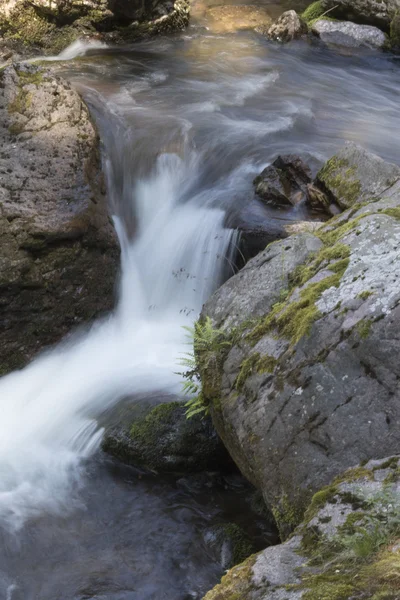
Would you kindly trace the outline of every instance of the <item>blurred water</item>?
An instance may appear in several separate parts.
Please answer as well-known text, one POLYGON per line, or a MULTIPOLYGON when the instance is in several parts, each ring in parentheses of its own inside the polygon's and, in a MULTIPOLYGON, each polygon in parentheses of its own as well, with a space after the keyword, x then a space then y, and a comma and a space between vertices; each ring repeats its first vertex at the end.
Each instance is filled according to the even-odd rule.
MULTIPOLYGON (((80 54, 81 59, 56 66, 85 96, 98 123, 103 144, 112 211, 122 247, 122 273, 119 300, 113 315, 74 337, 21 372, 4 377, 0 383, 0 517, 6 559, 2 560, 4 599, 35 598, 46 600, 80 598, 140 599, 181 598, 176 590, 167 591, 171 568, 165 561, 175 521, 163 520, 171 488, 164 484, 155 491, 137 484, 118 492, 118 500, 101 504, 110 478, 102 466, 91 479, 90 466, 103 434, 97 418, 126 394, 162 390, 178 391, 177 358, 185 348, 181 325, 191 323, 217 284, 233 272, 234 233, 223 226, 235 214, 244 221, 268 224, 275 216, 254 198, 251 179, 279 153, 298 153, 308 160, 314 170, 346 140, 353 140, 395 162, 400 162, 399 115, 400 72, 396 60, 389 55, 366 52, 347 55, 302 41, 285 46, 273 45, 257 34, 213 35, 199 22, 181 36, 151 40, 123 49, 77 46, 64 53, 63 60, 80 54), (132 568, 120 571, 111 557, 104 558, 100 527, 120 515, 124 525, 130 500, 140 513, 137 533, 128 532, 131 545, 122 532, 109 539, 112 555, 120 557, 118 539, 127 545, 132 568), (92 553, 100 567, 109 569, 102 591, 85 593, 83 582, 96 579, 94 565, 76 573, 75 552, 84 566, 92 553), (155 541, 143 539, 160 517, 166 534, 157 536, 157 551, 162 558, 154 588, 149 583, 154 575, 155 541), (58 554, 62 543, 69 545, 75 540, 70 558, 58 554), (149 567, 141 571, 136 562, 149 551, 149 567), (89 537, 85 526, 88 514, 92 529, 89 537), (154 511, 145 509, 154 502, 154 511), (62 577, 58 565, 65 567, 62 577)), ((217 578, 220 570, 211 559, 206 564, 197 556, 199 580, 193 583, 194 595, 217 578)), ((199 521, 189 518, 176 534, 174 553, 192 534, 199 521)), ((174 572, 181 589, 187 590, 186 579, 174 572)), ((293 210, 279 218, 295 218, 293 210)), ((185 498, 188 506, 197 501, 185 498)))

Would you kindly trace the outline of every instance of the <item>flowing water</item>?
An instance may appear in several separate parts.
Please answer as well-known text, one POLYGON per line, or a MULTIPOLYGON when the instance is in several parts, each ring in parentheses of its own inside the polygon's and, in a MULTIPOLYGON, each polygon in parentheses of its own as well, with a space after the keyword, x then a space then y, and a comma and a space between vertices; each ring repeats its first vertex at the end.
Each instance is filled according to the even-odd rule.
MULTIPOLYGON (((255 33, 216 34, 206 28, 207 21, 199 20, 181 35, 151 40, 123 49, 76 45, 62 55, 64 62, 53 65, 79 89, 89 104, 100 129, 112 212, 122 248, 122 271, 117 305, 113 315, 76 334, 24 370, 3 378, 0 383, 0 597, 9 600, 66 600, 90 598, 114 600, 180 600, 199 597, 217 581, 222 571, 217 559, 205 547, 202 531, 216 521, 240 520, 255 535, 260 533, 256 517, 247 511, 244 491, 225 484, 206 494, 173 481, 144 475, 104 458, 98 450, 103 431, 97 422, 106 410, 128 394, 178 392, 177 358, 186 349, 183 325, 191 324, 218 283, 233 273, 237 235, 225 225, 237 221, 265 225, 277 217, 254 199, 251 180, 279 153, 300 153, 314 169, 346 140, 354 140, 391 161, 400 163, 399 61, 389 55, 367 52, 347 54, 303 41, 284 46, 273 45, 255 33)), ((302 216, 294 211, 279 216, 290 219, 302 216)))

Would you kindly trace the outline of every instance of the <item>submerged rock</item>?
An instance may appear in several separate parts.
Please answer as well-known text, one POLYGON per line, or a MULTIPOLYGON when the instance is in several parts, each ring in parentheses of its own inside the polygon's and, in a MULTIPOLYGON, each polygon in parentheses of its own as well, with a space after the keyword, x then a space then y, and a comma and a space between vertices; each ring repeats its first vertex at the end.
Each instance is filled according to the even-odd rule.
POLYGON ((107 209, 104 183, 100 164, 98 135, 85 105, 68 83, 44 70, 29 65, 15 65, 0 72, 0 136, 1 144, 0 167, 0 275, 1 297, 0 364, 1 373, 23 365, 41 346, 57 341, 72 328, 113 307, 114 283, 119 261, 119 246, 107 209))
POLYGON ((356 24, 349 22, 342 22, 322 19, 314 22, 311 29, 313 33, 317 35, 325 43, 338 46, 355 48, 358 47, 381 48, 385 47, 387 43, 387 37, 381 30, 373 26, 356 24))
POLYGON ((309 168, 302 159, 294 155, 286 155, 284 156, 278 156, 276 160, 269 166, 264 169, 261 174, 254 179, 255 192, 267 205, 271 205, 276 208, 285 208, 297 205, 305 199, 306 195, 306 185, 311 182, 311 172, 309 168))
POLYGON ((267 29, 271 23, 271 17, 267 11, 261 6, 253 5, 221 5, 219 6, 213 6, 207 9, 205 15, 207 19, 207 28, 215 33, 229 33, 241 30, 256 29, 260 27, 267 29))
POLYGON ((215 554, 218 561, 223 569, 228 569, 242 562, 255 552, 255 548, 247 534, 237 525, 233 523, 228 523, 215 526, 205 531, 204 536, 204 540, 207 547, 215 554))
POLYGON ((286 532, 298 523, 311 495, 334 476, 357 462, 396 453, 400 443, 400 366, 397 349, 400 332, 400 184, 397 168, 351 145, 342 151, 349 161, 343 173, 351 179, 365 173, 352 197, 352 208, 323 225, 316 234, 301 234, 273 243, 220 288, 205 305, 201 318, 209 316, 216 327, 225 329, 226 343, 216 350, 213 370, 199 355, 200 370, 216 429, 242 472, 262 492, 266 502, 286 532), (361 158, 358 166, 349 159, 357 154, 361 158))
POLYGON ((232 469, 233 464, 226 450, 212 425, 210 417, 195 416, 187 420, 185 405, 180 402, 161 403, 145 415, 133 421, 123 421, 106 432, 103 444, 103 449, 123 462, 136 466, 141 466, 157 472, 198 472, 208 470, 232 469))
POLYGON ((361 598, 394 600, 399 597, 400 588, 398 574, 400 567, 400 528, 398 524, 398 514, 400 507, 399 456, 393 456, 348 470, 316 494, 308 508, 303 522, 288 541, 269 548, 251 557, 227 573, 219 584, 205 596, 204 600, 230 600, 234 598, 252 600, 342 600, 361 598))
POLYGON ((290 10, 283 13, 275 23, 268 29, 267 35, 270 39, 285 43, 301 37, 306 34, 307 34, 308 30, 307 24, 303 20, 294 10, 290 10))

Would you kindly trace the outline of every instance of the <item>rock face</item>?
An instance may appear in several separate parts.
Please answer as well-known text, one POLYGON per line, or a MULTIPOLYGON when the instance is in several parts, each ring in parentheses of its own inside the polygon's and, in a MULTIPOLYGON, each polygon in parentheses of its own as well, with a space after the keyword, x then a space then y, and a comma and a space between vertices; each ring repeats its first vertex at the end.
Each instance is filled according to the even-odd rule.
POLYGON ((66 2, 62 0, 56 0, 50 3, 45 0, 2 0, 0 4, 0 34, 8 48, 23 55, 28 53, 57 54, 78 38, 90 38, 107 42, 124 43, 152 35, 182 29, 188 25, 189 7, 187 0, 148 0, 144 1, 134 0, 84 0, 80 2, 66 2))
POLYGON ((270 39, 285 43, 301 37, 309 32, 306 24, 298 14, 294 10, 290 10, 283 13, 275 23, 268 29, 267 35, 270 39))
MULTIPOLYGON (((362 161, 355 171, 359 173, 368 165, 371 178, 358 182, 353 207, 318 229, 317 235, 302 234, 274 243, 219 289, 204 307, 202 318, 209 316, 216 327, 224 329, 227 344, 221 345, 214 360, 199 358, 200 371, 217 430, 243 474, 262 491, 266 502, 284 528, 291 525, 292 506, 300 516, 312 494, 344 469, 361 461, 389 455, 397 451, 400 443, 400 364, 397 351, 400 332, 400 184, 396 167, 378 161, 376 156, 359 151, 362 161)), ((355 174, 352 163, 345 165, 343 186, 351 188, 355 174)), ((327 164, 336 165, 352 146, 348 146, 327 164)))
POLYGON ((308 166, 298 156, 292 155, 280 156, 258 176, 254 179, 255 193, 262 199, 265 204, 270 205, 276 208, 285 208, 297 205, 306 198, 306 185, 311 182, 311 172, 308 166))
POLYGON ((371 461, 363 467, 357 467, 349 470, 315 495, 307 510, 304 521, 296 530, 294 536, 281 545, 271 547, 253 556, 227 573, 216 587, 205 596, 204 600, 230 600, 234 598, 250 600, 344 600, 368 598, 394 600, 400 597, 400 584, 398 575, 400 566, 400 529, 397 516, 400 508, 399 457, 394 456, 380 461, 371 461))
POLYGON ((375 25, 385 30, 389 30, 390 24, 397 11, 400 11, 400 0, 322 0, 321 4, 324 11, 331 10, 329 16, 344 19, 358 23, 375 25))
POLYGON ((315 183, 321 187, 342 209, 347 209, 358 203, 368 201, 379 198, 385 194, 388 189, 400 180, 400 167, 386 162, 376 155, 370 153, 353 143, 347 143, 340 152, 327 162, 317 175, 315 183))
POLYGON ((128 421, 124 418, 121 423, 112 428, 106 433, 103 444, 103 449, 127 464, 144 467, 157 472, 171 472, 180 473, 197 472, 208 470, 232 469, 233 465, 229 456, 213 427, 210 418, 197 416, 187 419, 185 406, 180 402, 171 402, 158 405, 145 415, 133 421, 128 421))
POLYGON ((115 277, 118 266, 119 254, 117 239, 107 211, 104 183, 100 167, 98 137, 87 110, 79 96, 66 82, 36 67, 16 64, 0 73, 0 135, 1 143, 0 166, 0 274, 1 296, 0 365, 3 373, 24 363, 38 348, 56 341, 73 327, 112 307, 115 277))
POLYGON ((387 42, 387 37, 381 30, 373 26, 356 24, 349 22, 339 22, 321 19, 312 24, 312 32, 320 37, 322 41, 328 44, 354 48, 358 47, 383 48, 387 42))

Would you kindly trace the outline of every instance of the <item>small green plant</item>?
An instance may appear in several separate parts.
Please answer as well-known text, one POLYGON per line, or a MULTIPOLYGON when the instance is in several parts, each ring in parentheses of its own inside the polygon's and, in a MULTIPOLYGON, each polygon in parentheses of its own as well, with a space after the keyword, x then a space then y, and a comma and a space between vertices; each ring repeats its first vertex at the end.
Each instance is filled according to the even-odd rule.
POLYGON ((209 412, 209 401, 205 396, 202 388, 200 371, 206 372, 208 370, 218 368, 220 360, 221 350, 229 348, 232 343, 226 336, 226 334, 223 330, 214 328, 210 317, 206 317, 204 321, 196 321, 193 327, 183 326, 187 333, 188 342, 192 347, 192 351, 185 353, 179 361, 180 366, 183 366, 186 370, 180 373, 184 379, 183 386, 183 392, 192 397, 185 405, 187 409, 186 414, 187 418, 190 418, 197 414, 202 414, 207 415, 209 412))

